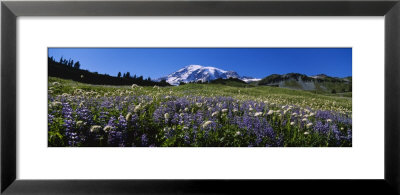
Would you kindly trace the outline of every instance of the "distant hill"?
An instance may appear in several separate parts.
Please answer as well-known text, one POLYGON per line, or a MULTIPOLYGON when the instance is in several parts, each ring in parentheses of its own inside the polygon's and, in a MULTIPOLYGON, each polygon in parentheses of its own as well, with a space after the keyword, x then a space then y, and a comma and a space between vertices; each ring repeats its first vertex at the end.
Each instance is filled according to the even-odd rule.
POLYGON ((308 76, 303 74, 295 73, 282 74, 284 75, 277 74, 273 74, 266 77, 257 82, 258 85, 264 85, 278 87, 296 89, 312 91, 317 91, 334 93, 351 92, 352 90, 352 76, 348 77, 342 78, 333 77, 322 74, 312 76, 308 76))
POLYGON ((221 78, 210 81, 209 83, 214 84, 220 84, 229 86, 238 87, 253 87, 253 85, 251 85, 248 83, 240 79, 236 78, 232 78, 224 79, 221 78))
POLYGON ((129 85, 136 84, 142 86, 155 86, 153 85, 162 86, 170 86, 170 84, 165 81, 156 82, 149 79, 143 79, 143 77, 139 77, 135 78, 131 77, 128 78, 111 76, 106 74, 100 74, 96 72, 91 72, 87 70, 83 70, 72 66, 67 64, 61 63, 53 60, 53 58, 48 58, 48 76, 62 78, 89 84, 102 85, 129 85))

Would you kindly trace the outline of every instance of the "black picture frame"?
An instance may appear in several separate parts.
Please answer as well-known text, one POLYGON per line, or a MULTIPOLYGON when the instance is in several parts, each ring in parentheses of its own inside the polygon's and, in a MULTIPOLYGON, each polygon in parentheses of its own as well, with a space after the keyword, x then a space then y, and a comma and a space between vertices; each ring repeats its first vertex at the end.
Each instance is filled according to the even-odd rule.
POLYGON ((400 0, 342 0, 338 1, 324 0, 287 0, 229 1, 223 0, 193 1, 189 0, 129 1, 35 1, 1 1, 1 8, 1 141, 1 193, 8 194, 255 194, 260 192, 264 194, 272 193, 289 194, 299 193, 316 194, 360 194, 364 193, 395 194, 400 194, 400 133, 400 59, 400 0), (17 30, 16 21, 18 16, 385 16, 385 141, 385 174, 383 180, 24 180, 16 179, 16 105, 16 81, 17 76, 16 55, 17 49, 16 36, 17 30))

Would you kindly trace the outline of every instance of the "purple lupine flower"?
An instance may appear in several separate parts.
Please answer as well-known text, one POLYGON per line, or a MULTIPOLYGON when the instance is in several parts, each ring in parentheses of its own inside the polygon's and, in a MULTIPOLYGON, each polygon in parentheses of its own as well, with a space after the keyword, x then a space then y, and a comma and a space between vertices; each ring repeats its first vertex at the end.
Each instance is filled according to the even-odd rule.
POLYGON ((188 133, 186 131, 184 138, 184 143, 187 145, 191 144, 190 143, 190 138, 188 133))
POLYGON ((52 114, 48 114, 48 122, 50 126, 53 122, 54 118, 54 116, 52 114))
POLYGON ((108 145, 113 146, 122 146, 124 145, 122 136, 122 132, 118 130, 117 125, 115 123, 115 117, 111 117, 107 125, 108 126, 112 128, 110 129, 112 130, 108 131, 108 145))
POLYGON ((141 137, 142 146, 147 146, 148 142, 148 140, 146 134, 143 134, 141 137))
POLYGON ((82 106, 76 109, 76 114, 79 120, 85 121, 87 124, 91 125, 92 123, 92 118, 89 108, 88 110, 86 106, 82 106))
POLYGON ((121 140, 120 141, 119 146, 124 146, 126 145, 125 141, 126 142, 128 136, 127 133, 127 128, 128 124, 125 118, 125 117, 120 114, 119 118, 118 119, 119 123, 117 124, 118 130, 118 134, 121 134, 118 136, 121 136, 121 140))
POLYGON ((315 124, 315 125, 313 129, 313 131, 318 133, 321 134, 327 135, 328 134, 330 130, 329 125, 328 123, 322 123, 321 121, 317 121, 315 124))
POLYGON ((67 141, 69 146, 75 146, 80 142, 79 137, 75 129, 75 122, 72 115, 72 109, 68 102, 64 102, 63 104, 62 113, 64 118, 65 136, 67 137, 67 141))

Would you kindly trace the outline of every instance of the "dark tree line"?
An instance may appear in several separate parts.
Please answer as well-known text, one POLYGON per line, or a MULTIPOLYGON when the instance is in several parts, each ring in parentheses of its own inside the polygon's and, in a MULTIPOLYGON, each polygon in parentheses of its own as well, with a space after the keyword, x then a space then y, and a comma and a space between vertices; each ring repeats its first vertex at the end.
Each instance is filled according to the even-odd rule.
MULTIPOLYGON (((142 76, 137 77, 136 74, 133 76, 130 75, 130 72, 126 72, 128 73, 123 73, 122 78, 132 79, 137 80, 142 80, 151 81, 151 77, 149 77, 146 79, 142 78, 144 77, 142 76)), ((120 78, 121 78, 121 72, 118 72, 118 73, 117 77, 120 78)))
POLYGON ((169 84, 164 80, 160 82, 152 81, 150 77, 144 80, 143 76, 131 76, 130 72, 128 72, 121 74, 121 72, 118 73, 117 77, 106 74, 100 74, 96 72, 91 72, 87 70, 80 69, 81 65, 79 61, 74 62, 74 61, 70 59, 68 60, 62 57, 57 61, 52 57, 48 57, 48 76, 55 77, 72 80, 84 83, 100 85, 129 85, 136 84, 142 86, 155 86, 153 85, 162 86, 169 86, 169 84))
MULTIPOLYGON (((74 61, 70 59, 69 60, 65 59, 62 56, 58 62, 59 63, 65 65, 69 67, 72 67, 76 69, 80 69, 80 62, 78 61, 74 63, 74 61)), ((53 57, 50 57, 49 59, 49 63, 50 61, 52 62, 56 62, 53 57)))

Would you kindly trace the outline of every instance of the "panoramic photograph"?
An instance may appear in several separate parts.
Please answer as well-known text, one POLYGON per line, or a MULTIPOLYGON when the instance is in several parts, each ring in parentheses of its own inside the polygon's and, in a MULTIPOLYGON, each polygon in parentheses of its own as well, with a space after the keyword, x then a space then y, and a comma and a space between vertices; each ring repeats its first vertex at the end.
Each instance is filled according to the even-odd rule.
POLYGON ((352 147, 352 48, 48 48, 48 147, 54 147, 352 147))

